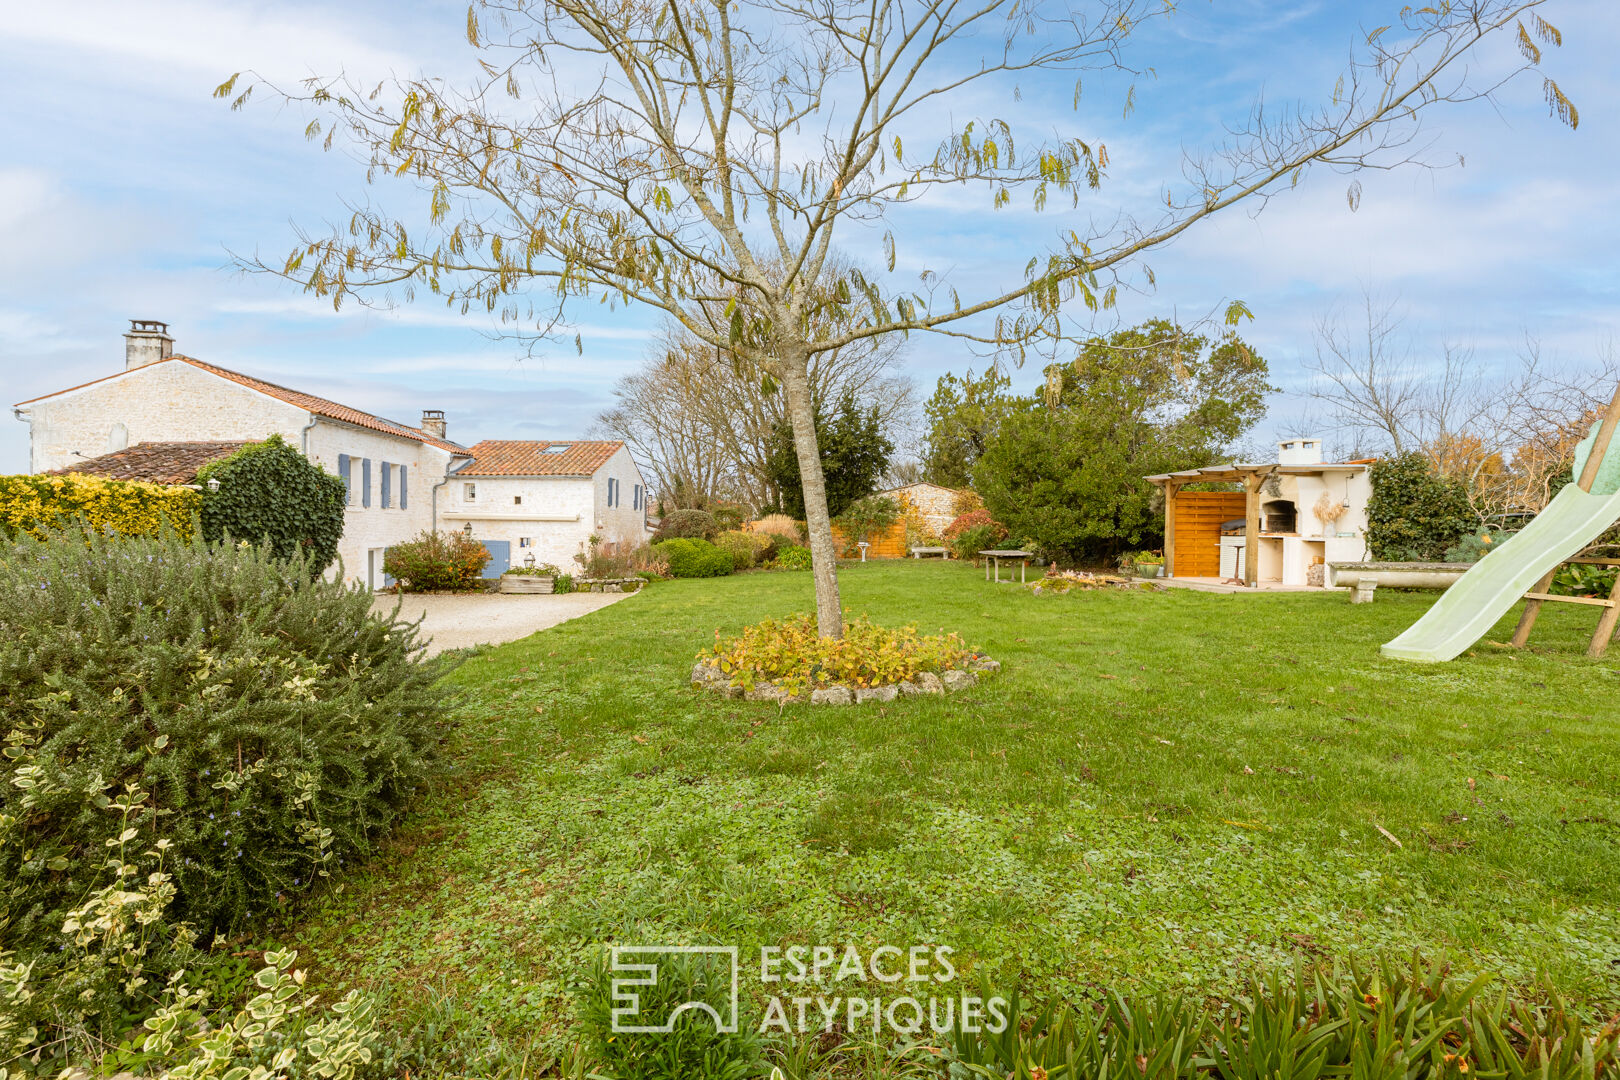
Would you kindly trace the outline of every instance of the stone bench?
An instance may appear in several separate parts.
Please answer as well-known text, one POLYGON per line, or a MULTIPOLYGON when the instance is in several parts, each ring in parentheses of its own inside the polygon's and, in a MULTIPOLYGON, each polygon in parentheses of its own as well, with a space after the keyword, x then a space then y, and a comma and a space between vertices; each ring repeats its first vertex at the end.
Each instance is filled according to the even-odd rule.
POLYGON ((1447 589, 1476 564, 1419 562, 1329 562, 1329 585, 1352 588, 1351 603, 1368 603, 1373 601, 1376 588, 1381 585, 1396 588, 1447 589))
POLYGON ((909 549, 911 556, 915 559, 920 559, 927 555, 937 555, 943 558, 949 558, 949 549, 942 546, 913 546, 909 549))

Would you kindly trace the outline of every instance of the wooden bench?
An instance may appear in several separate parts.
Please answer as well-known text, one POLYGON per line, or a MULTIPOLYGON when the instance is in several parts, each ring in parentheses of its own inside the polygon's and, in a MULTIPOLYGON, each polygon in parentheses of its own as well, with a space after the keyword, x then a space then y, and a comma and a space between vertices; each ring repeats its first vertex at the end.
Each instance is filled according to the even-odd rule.
POLYGON ((949 558, 949 549, 942 546, 913 546, 909 549, 911 556, 915 559, 920 559, 926 555, 937 555, 942 558, 949 558))
POLYGON ((992 565, 995 569, 994 581, 999 582, 999 562, 1003 559, 1017 559, 1021 561, 1019 582, 1024 583, 1028 560, 1033 557, 1033 553, 1017 549, 989 549, 979 551, 978 554, 986 558, 986 580, 991 580, 992 565))

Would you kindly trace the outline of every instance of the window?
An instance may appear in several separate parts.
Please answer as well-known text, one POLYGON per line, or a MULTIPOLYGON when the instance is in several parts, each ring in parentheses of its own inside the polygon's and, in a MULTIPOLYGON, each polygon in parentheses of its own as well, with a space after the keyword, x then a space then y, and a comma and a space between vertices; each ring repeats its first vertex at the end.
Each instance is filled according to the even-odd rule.
POLYGON ((518 495, 513 497, 513 501, 514 505, 522 505, 522 495, 518 495))
POLYGON ((571 448, 571 444, 550 444, 541 451, 547 454, 563 454, 571 448))
POLYGON ((519 548, 527 548, 532 546, 532 538, 528 537, 519 537, 519 548))
POLYGON ((465 483, 463 486, 463 499, 467 502, 475 502, 477 498, 477 485, 474 483, 465 483))
POLYGON ((633 502, 632 509, 637 510, 642 509, 642 486, 638 484, 633 486, 633 502))
POLYGON ((607 482, 607 506, 612 507, 618 505, 618 495, 617 480, 613 478, 609 478, 607 482))

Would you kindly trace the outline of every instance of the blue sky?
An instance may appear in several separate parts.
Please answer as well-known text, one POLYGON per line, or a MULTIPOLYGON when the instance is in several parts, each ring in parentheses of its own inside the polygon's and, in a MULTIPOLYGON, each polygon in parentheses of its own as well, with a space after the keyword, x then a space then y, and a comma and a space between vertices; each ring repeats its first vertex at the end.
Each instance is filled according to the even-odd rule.
MULTIPOLYGON (((209 97, 224 76, 247 67, 284 79, 343 68, 360 75, 466 72, 465 6, 355 0, 344 5, 190 0, 75 4, 71 21, 52 5, 9 2, 0 52, 0 394, 7 404, 118 371, 129 317, 169 320, 180 351, 409 422, 425 407, 445 409, 454 439, 577 437, 610 400, 614 379, 640 362, 655 322, 649 315, 586 304, 576 314, 585 354, 563 344, 526 359, 486 323, 427 301, 390 313, 331 306, 281 283, 232 271, 230 252, 283 256, 295 221, 311 227, 343 216, 343 199, 363 193, 359 166, 302 139, 303 118, 263 101, 234 114, 209 97)), ((1322 173, 1263 209, 1212 221, 1150 257, 1157 288, 1121 298, 1120 320, 1203 313, 1241 297, 1257 315, 1244 329, 1284 388, 1254 440, 1327 425, 1307 396, 1312 322, 1328 310, 1355 302, 1363 286, 1400 299, 1418 356, 1435 356, 1443 339, 1471 344, 1480 365, 1506 366, 1528 334, 1553 358, 1578 365, 1620 334, 1620 112, 1614 56, 1620 48, 1620 6, 1609 0, 1556 0, 1545 12, 1567 35, 1547 66, 1583 111, 1577 133, 1548 120, 1538 79, 1515 82, 1496 102, 1434 112, 1424 128, 1436 161, 1464 155, 1464 167, 1363 174, 1360 210, 1348 210, 1345 178, 1322 173)), ((1106 82, 1075 115, 1066 108, 1072 81, 1025 84, 1025 108, 1050 110, 1053 124, 1108 143, 1113 166, 1099 209, 1139 202, 1175 175, 1180 152, 1209 146, 1262 92, 1271 103, 1327 96, 1356 29, 1390 22, 1400 3, 1184 0, 1180 11, 1139 37, 1134 58, 1157 69, 1137 86, 1135 113, 1126 119, 1106 82)), ((965 284, 1014 278, 1063 217, 993 209, 966 191, 896 218, 902 277, 926 265, 965 284)), ((941 373, 979 363, 947 339, 914 339, 906 368, 925 393, 941 373)), ((27 427, 7 417, 0 425, 0 473, 27 470, 27 427)), ((858 258, 880 263, 880 231, 850 230, 839 239, 858 258)), ((1033 370, 1014 373, 1020 389, 1038 380, 1033 370)))

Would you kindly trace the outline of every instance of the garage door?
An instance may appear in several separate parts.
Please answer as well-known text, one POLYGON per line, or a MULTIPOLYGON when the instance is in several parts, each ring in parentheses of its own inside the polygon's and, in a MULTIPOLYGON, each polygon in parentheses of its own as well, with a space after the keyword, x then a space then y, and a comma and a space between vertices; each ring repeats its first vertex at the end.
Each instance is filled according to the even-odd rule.
POLYGON ((1175 498, 1175 553, 1172 574, 1181 577, 1218 577, 1220 572, 1219 557, 1219 533, 1222 522, 1245 517, 1245 498, 1242 492, 1180 492, 1175 498))

